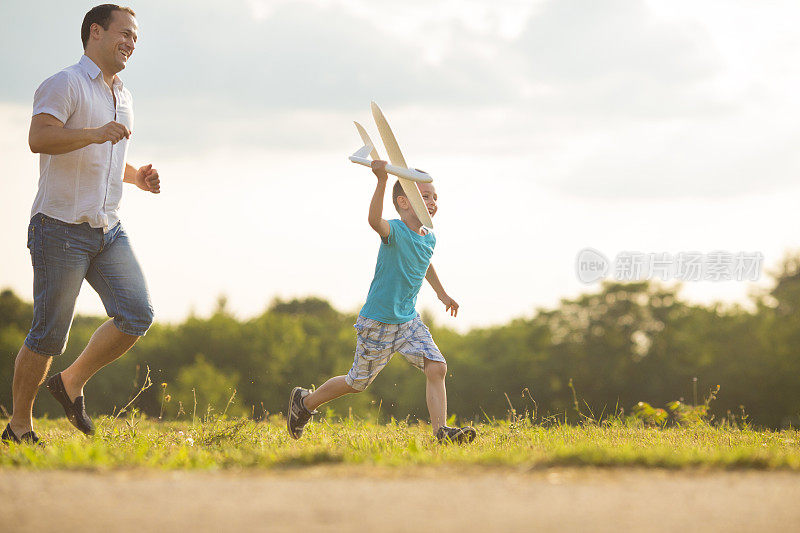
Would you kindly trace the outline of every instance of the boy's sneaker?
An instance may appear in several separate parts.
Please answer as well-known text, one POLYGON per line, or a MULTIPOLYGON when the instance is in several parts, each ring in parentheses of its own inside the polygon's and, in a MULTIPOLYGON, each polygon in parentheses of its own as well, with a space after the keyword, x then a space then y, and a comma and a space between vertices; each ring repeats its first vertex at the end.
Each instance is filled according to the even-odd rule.
POLYGON ((440 444, 453 443, 463 444, 464 443, 471 443, 475 438, 477 433, 475 429, 468 426, 456 428, 445 426, 441 426, 435 435, 440 444))
POLYGON ((311 412, 307 410, 303 403, 303 398, 310 394, 310 390, 299 387, 295 387, 292 391, 290 395, 289 405, 287 415, 287 427, 289 432, 294 439, 299 439, 303 433, 303 429, 314 414, 318 414, 318 411, 311 412))

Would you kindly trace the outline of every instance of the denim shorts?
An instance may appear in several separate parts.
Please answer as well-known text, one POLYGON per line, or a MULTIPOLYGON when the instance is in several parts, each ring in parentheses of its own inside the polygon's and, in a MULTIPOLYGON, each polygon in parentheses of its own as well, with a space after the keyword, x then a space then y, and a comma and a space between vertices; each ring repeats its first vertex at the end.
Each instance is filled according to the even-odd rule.
POLYGON ((36 353, 47 356, 56 356, 64 352, 77 298, 84 278, 99 295, 109 316, 113 318, 115 326, 125 334, 143 336, 153 322, 153 310, 144 277, 126 234, 120 222, 105 234, 101 228, 92 228, 88 223, 69 224, 38 213, 32 217, 28 231, 28 245, 31 255, 34 274, 34 315, 31 329, 25 340, 26 346, 36 353))
POLYGON ((424 359, 446 363, 445 359, 435 343, 429 330, 418 314, 412 321, 400 324, 387 324, 359 315, 355 327, 357 334, 356 348, 353 365, 344 380, 347 384, 357 390, 364 391, 391 359, 395 352, 399 352, 407 361, 420 370, 424 370, 424 359))

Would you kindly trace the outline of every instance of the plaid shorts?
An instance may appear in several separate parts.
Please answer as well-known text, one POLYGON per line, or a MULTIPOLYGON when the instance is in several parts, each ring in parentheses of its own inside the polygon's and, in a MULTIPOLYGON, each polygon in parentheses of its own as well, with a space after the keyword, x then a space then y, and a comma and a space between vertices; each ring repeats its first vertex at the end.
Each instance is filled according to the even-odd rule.
POLYGON ((359 316, 355 325, 357 340, 354 362, 346 377, 346 384, 358 390, 364 390, 387 364, 395 352, 400 352, 412 365, 424 371, 424 360, 428 359, 445 363, 445 359, 434 341, 428 328, 418 314, 413 320, 400 324, 388 324, 364 317, 359 316))

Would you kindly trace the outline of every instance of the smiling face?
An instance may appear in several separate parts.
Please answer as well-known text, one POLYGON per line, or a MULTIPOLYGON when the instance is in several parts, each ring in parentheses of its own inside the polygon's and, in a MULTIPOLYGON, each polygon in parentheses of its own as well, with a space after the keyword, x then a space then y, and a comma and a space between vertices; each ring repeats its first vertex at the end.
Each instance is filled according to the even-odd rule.
POLYGON ((101 24, 95 23, 91 25, 89 38, 86 48, 86 52, 106 74, 115 74, 124 69, 135 48, 138 35, 138 26, 133 15, 127 12, 118 10, 111 13, 111 18, 108 24, 108 29, 104 29, 101 24))
MULTIPOLYGON (((398 181, 395 185, 393 192, 393 200, 396 208, 402 219, 407 222, 412 222, 416 225, 421 225, 420 221, 413 209, 410 202, 404 193, 398 181)), ((435 188, 432 183, 416 183, 427 209, 432 218, 438 210, 437 202, 438 198, 435 188)))
POLYGON ((434 216, 438 209, 437 203, 438 197, 435 188, 432 183, 418 183, 418 187, 431 217, 434 216))

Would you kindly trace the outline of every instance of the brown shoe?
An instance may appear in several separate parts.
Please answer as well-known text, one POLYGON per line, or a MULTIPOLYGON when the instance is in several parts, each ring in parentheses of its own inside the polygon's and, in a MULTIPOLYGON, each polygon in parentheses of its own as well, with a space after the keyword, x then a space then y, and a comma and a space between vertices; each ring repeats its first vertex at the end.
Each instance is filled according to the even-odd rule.
POLYGON ((34 431, 27 432, 19 437, 11 430, 10 424, 8 424, 0 437, 3 443, 7 445, 12 442, 18 444, 33 444, 44 448, 45 443, 39 439, 34 431))
POLYGON ((74 426, 86 435, 94 435, 95 428, 85 409, 84 396, 79 396, 73 401, 71 401, 65 389, 60 373, 57 373, 47 380, 46 385, 47 388, 53 396, 63 407, 67 418, 74 426))

